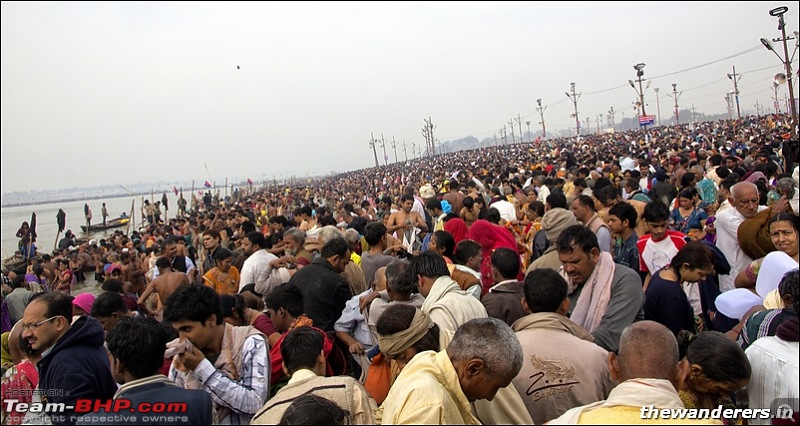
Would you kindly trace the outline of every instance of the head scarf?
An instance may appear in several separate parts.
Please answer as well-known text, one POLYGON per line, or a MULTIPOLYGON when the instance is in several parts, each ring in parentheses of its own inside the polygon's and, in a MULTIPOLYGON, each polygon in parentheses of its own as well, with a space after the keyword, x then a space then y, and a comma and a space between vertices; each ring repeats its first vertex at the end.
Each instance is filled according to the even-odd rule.
POLYGON ((444 230, 450 233, 453 237, 456 245, 461 241, 468 238, 468 229, 463 219, 459 218, 453 218, 444 223, 444 230))
POLYGON ((433 327, 434 323, 429 316, 419 309, 416 309, 415 314, 409 327, 406 329, 390 335, 378 335, 378 341, 381 352, 388 356, 391 356, 399 354, 420 340, 427 334, 429 329, 433 327))
POLYGON ((745 180, 745 182, 755 183, 760 179, 767 180, 766 176, 761 172, 760 171, 756 171, 748 176, 745 180))
MULTIPOLYGON (((491 273, 491 255, 493 251, 499 248, 508 248, 513 250, 517 249, 516 241, 508 229, 494 224, 482 219, 473 223, 469 230, 469 239, 475 240, 481 245, 482 249, 481 279, 483 288, 482 295, 487 293, 489 288, 494 285, 491 273)), ((521 273, 519 278, 522 279, 521 273)))

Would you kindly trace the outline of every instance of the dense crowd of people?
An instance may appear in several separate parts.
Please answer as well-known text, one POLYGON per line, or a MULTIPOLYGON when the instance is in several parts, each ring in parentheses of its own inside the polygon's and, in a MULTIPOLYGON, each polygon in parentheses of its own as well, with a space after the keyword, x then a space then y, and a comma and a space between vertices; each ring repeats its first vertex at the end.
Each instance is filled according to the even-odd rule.
MULTIPOLYGON (((176 216, 161 219, 157 201, 145 214, 147 225, 126 236, 120 230, 104 239, 81 242, 72 236, 54 252, 31 260, 26 275, 3 270, 3 400, 22 403, 53 402, 73 408, 46 414, 3 402, 3 424, 140 424, 162 420, 137 407, 122 421, 105 405, 88 413, 74 408, 79 399, 174 403, 189 410, 169 414, 173 424, 495 424, 676 422, 645 414, 663 409, 769 408, 775 398, 798 398, 798 325, 800 232, 797 141, 785 116, 771 115, 628 132, 553 139, 437 155, 320 178, 239 189, 229 198, 209 193, 178 200, 176 216), (102 286, 99 295, 72 291, 88 274, 102 286)), ((741 409, 698 420, 708 422, 769 424, 771 417, 749 418, 741 409)))

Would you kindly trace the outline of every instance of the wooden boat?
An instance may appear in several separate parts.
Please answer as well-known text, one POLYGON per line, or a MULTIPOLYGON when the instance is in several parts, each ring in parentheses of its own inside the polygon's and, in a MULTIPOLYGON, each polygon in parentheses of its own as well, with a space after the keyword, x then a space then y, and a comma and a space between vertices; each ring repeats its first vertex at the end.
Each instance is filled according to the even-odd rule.
POLYGON ((17 254, 3 259, 2 264, 3 268, 7 269, 14 272, 18 275, 23 275, 27 273, 28 259, 24 258, 21 254, 17 254))
POLYGON ((95 224, 93 224, 89 227, 81 224, 81 228, 84 233, 93 232, 97 232, 102 230, 124 226, 129 223, 130 217, 119 217, 111 220, 107 220, 104 226, 102 222, 95 224))

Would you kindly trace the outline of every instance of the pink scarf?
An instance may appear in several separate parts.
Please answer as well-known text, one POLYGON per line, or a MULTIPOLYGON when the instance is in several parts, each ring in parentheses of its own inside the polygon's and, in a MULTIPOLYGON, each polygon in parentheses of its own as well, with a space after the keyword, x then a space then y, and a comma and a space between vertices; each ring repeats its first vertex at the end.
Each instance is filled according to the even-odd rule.
MULTIPOLYGON (((599 261, 591 275, 585 284, 570 318, 574 322, 582 327, 590 333, 594 331, 599 325, 607 310, 610 300, 612 283, 615 270, 615 264, 611 255, 606 252, 601 252, 599 261)), ((574 286, 562 267, 560 271, 570 285, 572 291, 574 291, 574 286)))

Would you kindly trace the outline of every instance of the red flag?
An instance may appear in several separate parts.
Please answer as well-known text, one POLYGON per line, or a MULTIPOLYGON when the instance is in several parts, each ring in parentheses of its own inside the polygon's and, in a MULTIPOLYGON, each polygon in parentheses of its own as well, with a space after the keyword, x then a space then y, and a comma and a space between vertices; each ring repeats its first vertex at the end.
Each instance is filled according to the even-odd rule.
POLYGON ((178 195, 178 191, 177 187, 174 186, 173 189, 173 191, 176 196, 178 195))
POLYGON ((204 186, 207 188, 211 188, 212 186, 212 185, 209 181, 205 181, 204 186))

